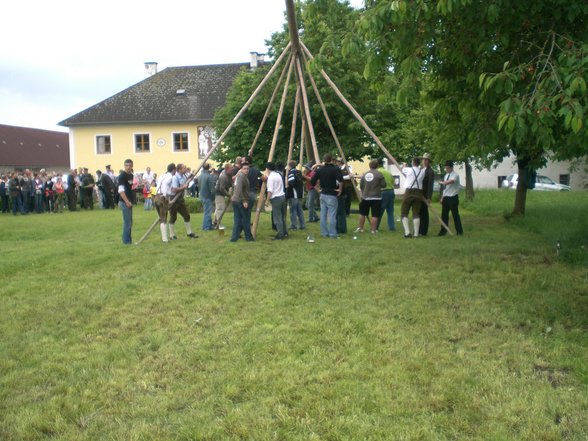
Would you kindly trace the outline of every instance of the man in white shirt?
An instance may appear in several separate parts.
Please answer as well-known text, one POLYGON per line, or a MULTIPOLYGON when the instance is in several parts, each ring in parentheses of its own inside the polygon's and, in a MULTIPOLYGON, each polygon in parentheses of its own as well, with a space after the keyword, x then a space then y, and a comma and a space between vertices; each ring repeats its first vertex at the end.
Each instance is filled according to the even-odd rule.
POLYGON ((170 163, 167 168, 167 172, 160 178, 157 188, 156 195, 154 199, 154 204, 159 216, 161 236, 164 243, 168 243, 167 222, 167 218, 169 207, 169 201, 174 197, 174 193, 172 191, 172 180, 177 168, 174 163, 170 163))
POLYGON ((411 167, 403 166, 402 172, 405 176, 405 180, 404 184, 405 192, 401 209, 401 218, 404 230, 404 238, 418 237, 420 224, 420 209, 423 196, 423 181, 425 174, 420 167, 420 158, 413 158, 411 167), (408 215, 411 208, 412 210, 414 229, 414 236, 410 234, 410 231, 408 215))
MULTIPOLYGON (((459 199, 458 194, 460 190, 460 179, 458 174, 454 170, 454 165, 453 161, 449 160, 445 162, 445 169, 446 173, 443 180, 439 182, 443 187, 442 196, 440 201, 442 205, 442 213, 441 218, 444 224, 448 225, 450 211, 452 213, 457 235, 463 235, 463 230, 459 213, 459 199)), ((443 237, 448 231, 442 227, 438 235, 443 237)))
POLYGON ((278 232, 276 236, 271 239, 274 240, 283 240, 286 236, 285 209, 285 198, 284 183, 282 175, 276 171, 276 165, 272 162, 268 162, 266 165, 266 173, 269 173, 267 180, 267 195, 266 205, 271 203, 272 207, 273 220, 278 232))

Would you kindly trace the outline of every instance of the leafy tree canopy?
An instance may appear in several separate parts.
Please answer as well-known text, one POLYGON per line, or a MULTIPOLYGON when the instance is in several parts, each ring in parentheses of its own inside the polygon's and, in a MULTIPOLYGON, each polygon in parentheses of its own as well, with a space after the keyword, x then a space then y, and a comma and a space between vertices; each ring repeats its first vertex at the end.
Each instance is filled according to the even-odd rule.
MULTIPOLYGON (((396 106, 385 100, 377 100, 378 93, 364 77, 363 72, 367 59, 366 52, 342 53, 342 41, 359 17, 359 12, 346 3, 333 0, 308 0, 296 3, 300 38, 316 58, 310 67, 342 147, 348 159, 360 159, 366 156, 382 156, 369 136, 320 75, 320 69, 324 69, 370 126, 377 133, 385 133, 398 124, 396 106)), ((225 139, 225 146, 214 156, 218 160, 233 160, 236 156, 246 154, 253 141, 279 76, 278 71, 225 139)), ((228 95, 226 105, 215 114, 214 125, 219 133, 225 129, 267 73, 268 66, 252 71, 243 71, 236 80, 228 95)), ((328 152, 338 155, 336 147, 309 80, 305 78, 306 88, 309 98, 312 118, 320 154, 328 152)), ((254 152, 254 160, 259 166, 267 159, 273 135, 281 93, 281 88, 254 152)), ((279 161, 286 160, 295 91, 293 78, 280 129, 275 157, 279 161)), ((281 54, 290 38, 286 23, 283 30, 272 35, 268 43, 271 49, 269 55, 275 58, 281 54)), ((381 139, 386 142, 385 136, 381 139)))
POLYGON ((438 133, 434 134, 436 146, 464 157, 472 157, 486 165, 513 152, 530 164, 540 167, 549 155, 556 159, 573 159, 588 153, 586 124, 588 68, 588 3, 584 0, 366 0, 366 7, 353 32, 347 35, 343 44, 344 52, 369 52, 364 71, 366 78, 393 77, 399 86, 393 92, 400 103, 424 97, 425 116, 438 133))

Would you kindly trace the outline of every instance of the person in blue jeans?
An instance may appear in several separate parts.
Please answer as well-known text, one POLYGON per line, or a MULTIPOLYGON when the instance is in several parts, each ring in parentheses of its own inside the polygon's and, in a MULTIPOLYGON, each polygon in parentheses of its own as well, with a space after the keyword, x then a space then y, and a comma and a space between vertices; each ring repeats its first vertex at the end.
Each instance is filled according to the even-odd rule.
POLYGON ((249 172, 249 164, 243 164, 240 170, 235 177, 234 190, 231 200, 233 209, 234 217, 233 227, 230 242, 237 242, 242 231, 244 232, 246 242, 247 241, 254 241, 250 228, 251 212, 251 208, 249 205, 249 182, 247 176, 249 172))
POLYGON ((202 167, 202 171, 198 179, 199 196, 202 203, 204 212, 202 228, 203 231, 207 231, 214 230, 214 226, 212 222, 212 206, 215 196, 215 181, 210 172, 210 164, 206 163, 202 167))
POLYGON ((320 184, 321 191, 320 196, 320 205, 321 209, 320 218, 320 223, 321 237, 338 238, 336 221, 338 204, 337 197, 340 196, 343 190, 343 176, 341 171, 337 166, 332 163, 332 155, 327 153, 323 159, 323 165, 317 171, 311 180, 311 185, 320 184))
POLYGON ((124 169, 120 174, 117 181, 118 183, 119 205, 121 209, 123 220, 122 242, 127 245, 132 244, 132 237, 131 235, 133 218, 132 213, 132 208, 135 201, 135 194, 132 189, 133 179, 133 162, 130 158, 124 161, 124 169))

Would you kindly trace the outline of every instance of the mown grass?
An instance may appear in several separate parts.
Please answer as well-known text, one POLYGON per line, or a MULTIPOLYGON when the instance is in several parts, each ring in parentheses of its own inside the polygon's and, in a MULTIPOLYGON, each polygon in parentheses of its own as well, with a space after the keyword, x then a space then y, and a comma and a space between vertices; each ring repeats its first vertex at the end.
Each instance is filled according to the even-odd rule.
MULTIPOLYGON (((154 232, 140 247, 120 245, 121 216, 118 210, 1 218, 2 277, 0 301, 0 440, 462 440, 583 440, 588 438, 588 280, 584 228, 571 220, 583 221, 588 203, 585 192, 567 195, 531 194, 525 220, 506 221, 502 215, 512 206, 512 194, 481 191, 463 214, 466 236, 404 240, 399 233, 383 233, 307 243, 303 232, 294 232, 289 240, 277 243, 267 240, 272 231, 264 214, 256 243, 230 243, 213 231, 189 242, 182 233, 179 240, 164 247, 154 232), (561 255, 557 256, 554 243, 563 240, 561 255)), ((135 209, 134 240, 139 239, 155 215, 135 209)), ((318 224, 310 224, 311 231, 318 237, 318 224)))

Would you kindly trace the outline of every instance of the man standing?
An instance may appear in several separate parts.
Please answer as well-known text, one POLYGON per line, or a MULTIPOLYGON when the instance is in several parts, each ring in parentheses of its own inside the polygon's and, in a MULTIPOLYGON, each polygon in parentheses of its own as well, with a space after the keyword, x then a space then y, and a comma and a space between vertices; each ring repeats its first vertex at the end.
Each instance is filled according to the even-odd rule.
POLYGON ((380 215, 382 195, 382 189, 387 185, 383 175, 377 170, 378 164, 378 160, 370 160, 369 165, 370 169, 364 173, 361 179, 360 184, 362 199, 359 205, 359 214, 360 212, 358 227, 355 232, 363 232, 365 221, 371 209, 371 217, 370 224, 371 234, 376 234, 380 215))
POLYGON ((77 209, 76 181, 77 171, 76 169, 71 169, 66 181, 67 186, 66 191, 68 206, 69 211, 76 211, 77 209))
POLYGON ((405 181, 404 185, 405 191, 403 202, 401 208, 401 217, 404 230, 404 237, 409 238, 413 237, 410 233, 408 215, 411 208, 412 208, 414 231, 414 237, 418 237, 420 224, 420 209, 422 201, 422 185, 424 174, 420 167, 420 158, 414 158, 412 161, 412 167, 407 167, 405 163, 401 171, 405 176, 405 181))
POLYGON ((242 164, 246 164, 249 165, 249 171, 247 175, 249 182, 249 205, 250 209, 254 209, 256 203, 257 197, 257 193, 261 185, 262 175, 261 171, 253 165, 253 161, 251 156, 246 156, 242 158, 242 164))
POLYGON ((81 177, 82 207, 86 209, 93 209, 93 196, 95 184, 95 181, 93 177, 89 172, 88 168, 84 168, 83 173, 81 177))
POLYGON ((121 208, 123 220, 122 242, 127 245, 132 244, 131 229, 132 231, 132 208, 135 201, 135 194, 132 189, 133 179, 133 162, 130 158, 124 161, 124 169, 120 174, 118 178, 119 207, 121 208))
POLYGON ((249 172, 249 165, 244 163, 235 177, 234 188, 233 194, 231 198, 234 216, 233 228, 230 240, 232 242, 236 242, 239 238, 241 231, 243 231, 245 236, 245 241, 254 241, 250 228, 251 208, 249 205, 249 182, 247 176, 249 172))
POLYGON ((0 181, 0 194, 2 209, 2 213, 8 213, 9 211, 9 201, 8 180, 6 176, 2 174, 0 181))
MULTIPOLYGON (((459 201, 458 194, 460 190, 460 179, 458 174, 454 170, 454 165, 453 161, 449 160, 445 162, 445 169, 446 173, 443 180, 439 182, 443 187, 441 200, 442 208, 441 220, 447 225, 449 220, 449 213, 451 211, 457 235, 463 235, 463 230, 459 213, 459 201)), ((443 226, 438 235, 442 236, 446 235, 447 231, 443 226)))
POLYGON ((337 205, 337 197, 342 193, 343 187, 343 177, 340 169, 333 164, 331 154, 325 154, 323 159, 324 165, 318 169, 316 173, 311 180, 311 185, 315 185, 319 183, 321 189, 320 198, 320 205, 321 209, 320 220, 320 224, 321 236, 333 238, 338 238, 336 227, 337 205))
POLYGON ((423 180, 423 196, 424 200, 421 205, 420 214, 420 220, 419 235, 423 236, 427 236, 429 224, 429 215, 428 206, 431 202, 433 193, 434 177, 434 173, 430 165, 430 155, 426 153, 422 156, 424 177, 423 180))
POLYGON ((387 225, 389 231, 395 231, 394 207, 395 197, 395 192, 394 179, 391 173, 384 168, 383 161, 381 158, 379 161, 379 166, 377 170, 383 175, 386 185, 382 190, 382 195, 380 216, 378 220, 377 230, 379 230, 381 221, 385 212, 387 215, 387 225))
POLYGON ((167 167, 167 171, 161 178, 158 183, 154 200, 154 204, 159 217, 161 237, 162 237, 162 242, 166 243, 168 242, 167 221, 167 217, 169 209, 169 200, 173 197, 172 188, 172 183, 173 177, 176 171, 176 167, 174 163, 170 163, 167 167))
POLYGON ((215 191, 214 186, 214 181, 212 176, 210 173, 210 164, 204 162, 201 173, 198 179, 199 192, 199 196, 203 206, 204 215, 203 219, 202 230, 207 231, 214 230, 214 227, 212 223, 212 205, 214 198, 215 191))
POLYGON ((287 195, 290 212, 290 216, 291 220, 290 229, 295 231, 296 229, 305 230, 305 224, 303 211, 301 203, 303 195, 303 181, 301 172, 296 167, 296 161, 293 160, 289 162, 287 170, 287 195))
POLYGON ((309 214, 308 219, 308 223, 317 222, 319 219, 316 213, 316 202, 318 195, 315 185, 311 185, 311 181, 316 172, 313 168, 314 164, 314 161, 311 161, 304 165, 304 169, 302 175, 305 182, 307 194, 306 202, 306 206, 309 214))
POLYGON ((172 179, 171 193, 174 195, 175 201, 170 208, 170 216, 169 223, 170 239, 177 239, 175 232, 175 223, 177 219, 177 214, 180 213, 183 217, 188 237, 192 239, 199 237, 192 232, 189 211, 185 203, 184 196, 184 191, 188 188, 186 172, 186 166, 180 163, 177 166, 176 172, 172 179))
POLYGON ((215 209, 214 222, 218 228, 223 215, 226 209, 226 202, 225 198, 229 196, 229 193, 232 186, 232 177, 233 165, 228 162, 223 171, 220 174, 218 180, 216 184, 215 193, 215 209))
POLYGON ((267 195, 266 206, 271 202, 273 218, 277 231, 277 235, 271 239, 273 240, 283 240, 286 236, 286 223, 284 217, 285 200, 284 183, 282 176, 276 170, 276 165, 272 162, 268 162, 266 165, 266 174, 268 174, 267 183, 267 195))

